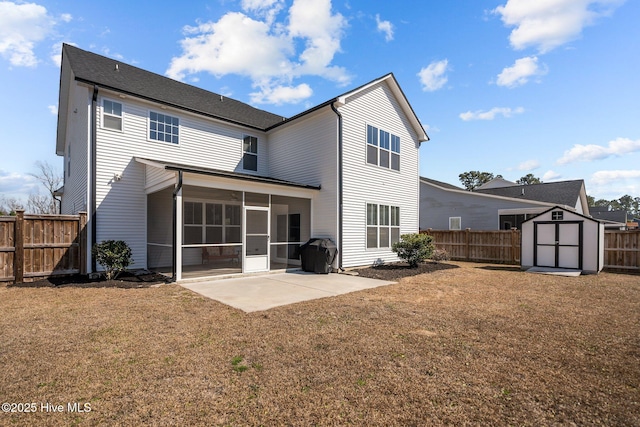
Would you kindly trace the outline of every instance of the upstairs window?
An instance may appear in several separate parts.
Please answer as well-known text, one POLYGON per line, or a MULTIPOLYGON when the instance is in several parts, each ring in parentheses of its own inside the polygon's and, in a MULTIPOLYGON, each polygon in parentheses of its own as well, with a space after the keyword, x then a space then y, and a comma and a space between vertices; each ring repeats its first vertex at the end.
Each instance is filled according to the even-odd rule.
POLYGON ((149 138, 152 140, 177 144, 179 143, 179 119, 170 115, 153 112, 150 112, 149 121, 149 138))
POLYGON ((243 169, 247 170, 256 171, 258 170, 258 141, 257 137, 245 135, 243 139, 243 169))
POLYGON ((122 104, 120 103, 105 99, 103 101, 103 117, 102 124, 104 128, 122 131, 122 104))
POLYGON ((385 168, 399 171, 400 167, 400 138, 386 131, 382 130, 368 124, 367 129, 367 163, 385 168))

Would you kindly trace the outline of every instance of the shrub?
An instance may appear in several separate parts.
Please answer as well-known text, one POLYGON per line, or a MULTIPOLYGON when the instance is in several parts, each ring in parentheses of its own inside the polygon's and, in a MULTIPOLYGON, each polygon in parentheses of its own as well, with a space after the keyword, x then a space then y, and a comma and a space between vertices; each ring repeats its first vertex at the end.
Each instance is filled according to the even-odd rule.
POLYGON ((451 258, 450 257, 447 251, 443 249, 435 249, 432 254, 430 258, 433 261, 437 263, 441 261, 447 261, 451 258))
POLYGON ((425 234, 412 233, 414 234, 405 234, 401 236, 401 240, 393 244, 392 247, 393 252, 397 253, 398 257, 408 262, 410 267, 413 268, 417 267, 420 262, 422 262, 431 256, 434 250, 433 237, 425 234))
POLYGON ((114 279, 132 263, 132 253, 130 248, 127 243, 121 240, 108 240, 95 244, 92 249, 92 253, 98 263, 104 267, 106 278, 110 280, 114 279))

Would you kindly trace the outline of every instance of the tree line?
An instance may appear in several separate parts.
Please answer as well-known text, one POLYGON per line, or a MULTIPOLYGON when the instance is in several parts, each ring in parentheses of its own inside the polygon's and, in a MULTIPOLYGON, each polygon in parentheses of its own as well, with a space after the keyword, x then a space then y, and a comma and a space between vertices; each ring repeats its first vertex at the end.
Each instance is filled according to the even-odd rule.
POLYGON ((17 210, 25 210, 26 213, 37 214, 55 214, 59 213, 59 204, 58 199, 54 196, 54 192, 63 184, 63 176, 57 169, 47 162, 39 162, 35 162, 36 172, 27 174, 36 179, 43 191, 42 193, 38 190, 31 191, 26 202, 14 197, 7 197, 4 195, 0 195, 0 215, 15 215, 17 210))
MULTIPOLYGON (((625 195, 617 199, 610 200, 600 199, 597 200, 593 197, 587 195, 588 203, 590 207, 598 206, 605 207, 610 211, 617 210, 623 210, 634 216, 640 216, 640 197, 633 197, 629 195, 625 195)), ((471 191, 496 178, 503 178, 502 175, 495 175, 489 172, 473 171, 468 171, 463 173, 459 174, 459 179, 466 190, 471 191)), ((517 184, 524 185, 537 184, 544 183, 541 179, 530 173, 515 181, 517 184)))

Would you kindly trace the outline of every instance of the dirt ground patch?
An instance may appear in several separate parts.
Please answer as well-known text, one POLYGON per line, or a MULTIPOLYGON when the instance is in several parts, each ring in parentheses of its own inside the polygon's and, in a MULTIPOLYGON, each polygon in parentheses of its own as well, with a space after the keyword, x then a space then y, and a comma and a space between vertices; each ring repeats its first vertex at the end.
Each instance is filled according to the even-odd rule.
POLYGON ((136 288, 55 286, 34 288, 0 287, 0 403, 36 403, 36 413, 0 413, 0 425, 368 425, 391 426, 422 425, 640 425, 640 281, 637 276, 606 273, 590 276, 562 277, 525 273, 511 267, 449 262, 450 267, 403 278, 397 284, 248 314, 205 298, 176 285, 136 288), (89 404, 90 412, 73 412, 73 403, 89 404), (63 412, 45 411, 55 405, 64 405, 63 412))

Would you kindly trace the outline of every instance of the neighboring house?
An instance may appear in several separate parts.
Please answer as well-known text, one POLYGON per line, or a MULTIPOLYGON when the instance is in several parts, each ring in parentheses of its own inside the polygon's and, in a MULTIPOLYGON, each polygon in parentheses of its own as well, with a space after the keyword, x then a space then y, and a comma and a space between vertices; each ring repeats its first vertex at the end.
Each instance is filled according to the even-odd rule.
POLYGON ((593 206, 589 208, 592 216, 597 219, 605 223, 605 227, 608 229, 614 229, 625 230, 634 228, 632 219, 625 210, 617 210, 609 211, 607 207, 597 206, 593 206))
POLYGON ((420 229, 459 230, 469 228, 477 230, 507 230, 513 228, 521 228, 522 222, 550 208, 558 205, 581 214, 590 215, 583 181, 579 180, 527 185, 518 185, 500 178, 495 179, 473 191, 468 191, 462 188, 427 178, 420 177, 420 229))
MULTIPOLYGON (((311 237, 332 238, 340 250, 334 268, 350 267, 398 260, 390 245, 403 233, 417 232, 419 195, 418 156, 420 143, 429 139, 393 75, 389 74, 288 119, 243 103, 65 44, 62 57, 56 153, 65 158, 62 213, 88 212, 88 239, 91 244, 110 239, 124 239, 133 250, 134 268, 172 271, 175 279, 234 273, 245 273, 299 267, 296 249, 311 237)), ((96 271, 95 262, 88 253, 88 272, 96 271)))

